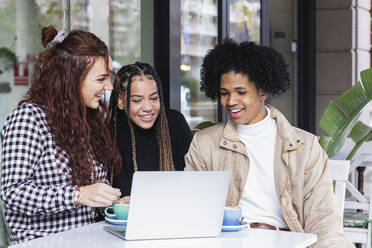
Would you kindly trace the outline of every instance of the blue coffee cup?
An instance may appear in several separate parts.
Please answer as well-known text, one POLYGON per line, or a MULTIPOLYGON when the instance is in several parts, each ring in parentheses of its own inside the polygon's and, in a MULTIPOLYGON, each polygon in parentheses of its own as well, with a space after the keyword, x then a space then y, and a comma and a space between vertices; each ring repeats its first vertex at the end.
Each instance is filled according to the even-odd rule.
POLYGON ((223 221, 223 226, 238 226, 240 225, 241 213, 241 208, 239 207, 225 207, 223 221))

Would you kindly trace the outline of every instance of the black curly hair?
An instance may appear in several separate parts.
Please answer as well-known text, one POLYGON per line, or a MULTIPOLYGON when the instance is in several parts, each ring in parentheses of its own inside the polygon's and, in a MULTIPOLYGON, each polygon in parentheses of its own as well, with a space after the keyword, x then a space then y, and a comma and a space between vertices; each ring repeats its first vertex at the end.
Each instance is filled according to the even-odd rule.
POLYGON ((288 67, 283 58, 283 56, 273 49, 268 47, 257 45, 252 42, 243 42, 239 44, 231 39, 226 39, 223 43, 218 45, 214 49, 209 50, 203 61, 201 69, 201 85, 200 90, 205 92, 206 96, 214 100, 218 98, 220 91, 220 81, 221 75, 233 71, 237 73, 241 73, 248 76, 249 80, 254 83, 257 89, 262 89, 264 93, 268 93, 274 96, 284 92, 290 87, 290 77, 286 67, 288 67))

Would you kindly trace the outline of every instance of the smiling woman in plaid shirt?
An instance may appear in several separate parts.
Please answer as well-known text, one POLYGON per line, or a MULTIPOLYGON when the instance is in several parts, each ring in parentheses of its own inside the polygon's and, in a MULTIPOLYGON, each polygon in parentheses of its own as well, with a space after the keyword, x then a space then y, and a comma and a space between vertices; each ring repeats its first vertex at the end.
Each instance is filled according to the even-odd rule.
POLYGON ((52 26, 42 29, 42 43, 47 49, 39 55, 34 70, 31 87, 23 100, 7 119, 4 128, 4 138, 2 152, 2 184, 1 197, 5 205, 5 216, 11 230, 11 240, 12 244, 71 229, 92 222, 91 207, 102 207, 111 205, 120 195, 120 190, 107 185, 107 173, 120 165, 120 157, 110 137, 107 127, 107 109, 101 99, 106 90, 112 90, 110 78, 112 72, 111 61, 107 47, 102 41, 93 34, 82 30, 72 30, 66 38, 52 26))

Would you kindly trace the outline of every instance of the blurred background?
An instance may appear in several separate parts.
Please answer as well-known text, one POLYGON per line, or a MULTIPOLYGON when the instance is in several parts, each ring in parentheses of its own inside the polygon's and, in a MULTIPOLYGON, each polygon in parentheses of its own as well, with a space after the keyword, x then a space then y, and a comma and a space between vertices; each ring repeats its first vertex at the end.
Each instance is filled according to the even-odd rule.
MULTIPOLYGON (((319 120, 330 100, 334 100, 359 81, 359 72, 371 67, 371 0, 365 0, 169 0, 0 0, 0 131, 9 112, 14 109, 29 87, 34 64, 37 56, 43 49, 40 40, 40 32, 43 27, 51 25, 67 33, 72 29, 82 29, 91 31, 105 41, 110 50, 115 71, 125 64, 141 61, 149 63, 157 69, 163 82, 163 88, 166 105, 183 113, 191 128, 206 120, 214 122, 224 121, 228 118, 218 102, 209 100, 200 89, 200 69, 203 58, 209 50, 228 36, 238 41, 252 41, 274 48, 282 54, 288 64, 292 82, 292 88, 283 95, 269 99, 269 102, 281 110, 292 124, 318 135, 323 134, 318 125, 319 120)), ((361 118, 366 125, 372 125, 372 109, 369 103, 363 111, 361 118)))
MULTIPOLYGON (((0 0, 0 126, 28 89, 36 56, 42 49, 40 41, 40 32, 43 26, 52 25, 67 32, 72 29, 84 29, 93 32, 108 44, 116 71, 123 65, 137 61, 147 62, 155 66, 161 76, 165 93, 167 106, 181 111, 192 128, 197 124, 206 120, 214 122, 226 120, 226 116, 217 102, 211 102, 199 89, 200 66, 207 51, 227 37, 240 41, 251 41, 273 47, 283 55, 288 63, 293 85, 290 91, 279 97, 270 99, 271 103, 279 108, 288 118, 292 124, 317 134, 322 133, 317 125, 320 117, 329 101, 339 96, 359 80, 359 71, 370 67, 371 27, 370 0, 343 1, 337 0, 319 1, 311 0, 133 0, 0 0)), ((369 105, 361 117, 371 125, 372 113, 369 105)))

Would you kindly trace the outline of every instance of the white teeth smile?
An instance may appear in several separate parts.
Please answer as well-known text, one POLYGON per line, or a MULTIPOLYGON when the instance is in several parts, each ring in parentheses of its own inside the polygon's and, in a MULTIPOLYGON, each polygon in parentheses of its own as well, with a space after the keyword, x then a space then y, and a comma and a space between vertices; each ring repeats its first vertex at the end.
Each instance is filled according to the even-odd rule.
POLYGON ((231 109, 230 111, 233 113, 235 113, 241 111, 243 109, 231 109))
POLYGON ((150 118, 151 118, 152 114, 143 116, 142 117, 147 119, 150 118))

